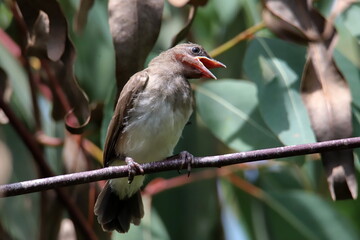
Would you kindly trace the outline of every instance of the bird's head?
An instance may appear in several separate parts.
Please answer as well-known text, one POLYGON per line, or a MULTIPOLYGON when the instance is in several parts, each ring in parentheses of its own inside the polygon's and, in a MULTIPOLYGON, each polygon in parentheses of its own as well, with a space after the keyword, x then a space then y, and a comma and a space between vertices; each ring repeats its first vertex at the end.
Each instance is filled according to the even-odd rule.
MULTIPOLYGON (((184 44, 180 44, 164 52, 157 57, 165 65, 169 67, 168 71, 178 72, 187 78, 207 78, 216 79, 215 75, 211 73, 209 69, 222 67, 226 67, 224 64, 211 58, 204 49, 203 47, 197 44, 189 43, 184 44)), ((153 62, 158 62, 158 59, 154 59, 153 62)))

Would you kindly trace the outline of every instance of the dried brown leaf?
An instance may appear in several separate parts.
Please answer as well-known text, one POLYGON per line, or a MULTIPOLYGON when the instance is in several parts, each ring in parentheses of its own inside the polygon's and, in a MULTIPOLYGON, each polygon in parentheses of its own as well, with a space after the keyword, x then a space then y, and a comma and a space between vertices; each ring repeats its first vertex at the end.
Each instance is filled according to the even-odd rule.
POLYGON ((42 11, 40 11, 38 16, 29 35, 27 47, 27 54, 31 56, 35 56, 40 57, 42 58, 47 57, 47 43, 49 36, 49 20, 47 15, 42 11))
POLYGON ((65 45, 67 37, 67 23, 65 18, 60 7, 60 6, 56 0, 49 0, 45 1, 41 0, 31 1, 37 4, 39 9, 46 13, 49 19, 49 35, 48 40, 46 45, 47 49, 47 55, 52 61, 56 61, 60 59, 63 54, 65 50, 65 45))
POLYGON ((53 61, 59 60, 64 52, 67 35, 67 23, 65 18, 61 10, 60 6, 56 0, 47 0, 49 1, 35 0, 32 1, 28 0, 18 0, 17 2, 29 31, 32 35, 33 40, 37 38, 36 34, 40 34, 41 36, 37 44, 39 48, 42 43, 41 49, 46 49, 47 57, 53 61), (47 16, 47 20, 43 14, 41 17, 40 10, 47 16), (48 20, 48 23, 44 22, 44 21, 48 20))
MULTIPOLYGON (((322 35, 324 28, 325 20, 317 10, 312 7, 311 3, 312 1, 295 0, 291 1, 267 0, 263 0, 264 4, 263 15, 264 21, 268 28, 281 38, 297 43, 304 44, 311 42, 322 41, 322 35)), ((329 38, 331 37, 334 31, 334 27, 329 30, 329 38)))
MULTIPOLYGON (((351 97, 349 88, 344 78, 338 69, 332 57, 337 36, 333 21, 325 19, 312 5, 313 1, 294 0, 290 1, 282 0, 263 0, 264 6, 263 16, 266 26, 281 38, 298 43, 307 44, 309 47, 309 53, 302 80, 302 97, 309 113, 312 126, 318 141, 322 141, 350 137, 352 133, 351 110, 351 97)), ((348 199, 357 197, 357 184, 355 175, 353 155, 351 150, 326 153, 322 154, 322 160, 327 175, 329 187, 333 199, 348 199)), ((344 3, 339 4, 337 11, 344 7, 344 3)))
POLYGON ((197 10, 197 8, 196 6, 192 6, 189 11, 188 19, 187 22, 182 30, 173 38, 171 46, 173 47, 179 43, 181 41, 186 38, 187 35, 192 25, 193 21, 195 18, 197 10))
POLYGON ((77 82, 75 77, 73 68, 75 59, 75 50, 72 42, 68 38, 66 42, 66 47, 63 55, 61 58, 61 62, 64 66, 57 73, 57 79, 59 82, 71 105, 71 109, 67 113, 64 120, 66 125, 67 130, 74 134, 81 134, 84 130, 90 120, 91 115, 88 101, 87 97, 85 93, 80 87, 77 82))
POLYGON ((77 134, 82 132, 90 119, 90 112, 86 95, 79 86, 75 78, 73 69, 75 57, 75 50, 73 45, 68 37, 67 22, 58 2, 55 0, 44 1, 38 0, 34 1, 26 0, 18 0, 17 2, 31 37, 29 40, 28 53, 38 56, 42 61, 43 66, 47 73, 48 81, 53 97, 53 114, 54 119, 58 119, 64 117, 66 126, 69 131, 77 134), (46 61, 46 57, 52 61, 46 61))
POLYGON ((109 17, 109 23, 115 49, 116 59, 116 74, 118 93, 119 93, 129 78, 135 73, 142 69, 143 69, 146 58, 156 41, 160 30, 163 6, 163 0, 150 0, 146 1, 140 0, 134 0, 130 1, 126 0, 110 0, 108 5, 109 17))
MULTIPOLYGON (((311 43, 309 47, 308 59, 303 74, 301 91, 303 100, 308 111, 313 129, 318 141, 323 141, 350 137, 352 136, 351 97, 349 87, 343 76, 339 71, 325 43, 311 43)), ((357 198, 357 187, 352 150, 331 152, 322 154, 322 160, 327 174, 328 182, 331 194, 334 200, 353 198, 357 198)))

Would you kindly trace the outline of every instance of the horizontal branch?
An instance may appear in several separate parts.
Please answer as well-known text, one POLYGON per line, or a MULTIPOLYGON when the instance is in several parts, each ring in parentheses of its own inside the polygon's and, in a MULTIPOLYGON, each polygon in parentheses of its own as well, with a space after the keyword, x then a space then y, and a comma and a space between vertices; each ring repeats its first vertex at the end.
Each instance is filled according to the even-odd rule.
MULTIPOLYGON (((245 152, 228 154, 215 156, 199 157, 195 157, 191 168, 220 167, 235 164, 278 158, 283 158, 293 156, 337 150, 360 147, 360 137, 336 140, 314 143, 280 147, 245 152)), ((4 185, 0 185, 0 197, 6 197, 41 191, 67 186, 92 182, 102 180, 124 177, 128 176, 128 166, 116 166, 104 168, 97 170, 88 171, 57 176, 4 185)), ((183 167, 183 162, 178 158, 170 160, 141 164, 145 174, 160 172, 171 170, 177 170, 183 167)))

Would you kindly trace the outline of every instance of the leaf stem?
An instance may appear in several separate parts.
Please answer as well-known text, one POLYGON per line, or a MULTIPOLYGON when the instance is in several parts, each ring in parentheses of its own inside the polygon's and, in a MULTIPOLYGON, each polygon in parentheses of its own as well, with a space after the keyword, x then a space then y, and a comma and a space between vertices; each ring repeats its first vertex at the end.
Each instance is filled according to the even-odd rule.
POLYGON ((264 22, 260 22, 260 23, 253 26, 240 33, 236 36, 223 44, 219 46, 210 52, 209 55, 214 58, 215 57, 227 51, 233 47, 240 42, 251 37, 257 32, 265 28, 266 26, 264 22))

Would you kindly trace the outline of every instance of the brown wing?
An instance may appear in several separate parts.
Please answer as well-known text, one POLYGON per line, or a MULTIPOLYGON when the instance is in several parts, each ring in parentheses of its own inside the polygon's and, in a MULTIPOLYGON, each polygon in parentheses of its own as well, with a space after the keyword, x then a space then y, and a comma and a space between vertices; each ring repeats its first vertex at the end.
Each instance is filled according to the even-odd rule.
POLYGON ((115 148, 123 130, 125 121, 124 120, 128 114, 129 110, 133 107, 134 100, 138 95, 138 94, 144 90, 147 84, 149 78, 148 74, 146 70, 139 72, 132 76, 124 87, 120 95, 112 118, 108 127, 106 139, 104 147, 103 160, 104 165, 106 168, 117 155, 115 148))

